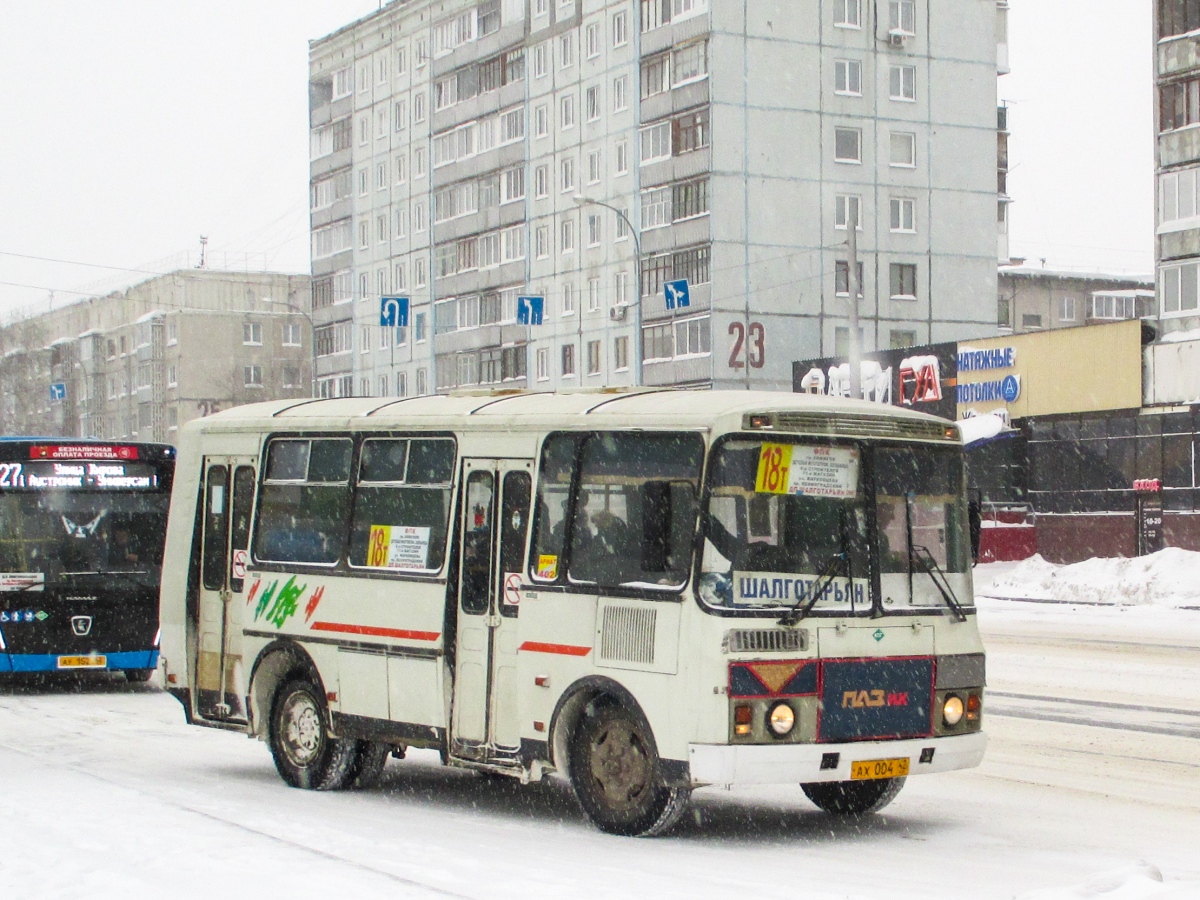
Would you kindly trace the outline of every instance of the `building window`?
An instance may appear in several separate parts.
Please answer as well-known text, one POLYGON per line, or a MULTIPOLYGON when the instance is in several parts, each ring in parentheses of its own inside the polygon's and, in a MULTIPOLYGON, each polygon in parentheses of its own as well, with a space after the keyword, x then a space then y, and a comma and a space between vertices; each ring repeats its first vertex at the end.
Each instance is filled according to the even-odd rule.
POLYGON ((671 213, 670 209, 671 197, 671 191, 669 187, 665 187, 643 191, 641 201, 641 230, 645 231, 666 226, 671 224, 671 213))
POLYGON ((263 386, 262 373, 262 367, 258 365, 243 366, 244 378, 244 385, 249 388, 260 388, 263 386))
POLYGON ((524 199, 526 194, 525 179, 525 170, 522 165, 505 171, 501 175, 501 196, 500 201, 501 205, 524 199))
POLYGON ((589 23, 585 29, 585 39, 587 58, 592 59, 598 57, 600 53, 600 27, 598 23, 589 23))
POLYGON ((1076 297, 1065 296, 1059 298, 1059 319, 1064 322, 1075 321, 1076 317, 1076 297))
POLYGON ((534 108, 533 119, 534 117, 534 132, 536 137, 544 137, 548 136, 549 130, 549 116, 547 104, 542 104, 534 108))
MULTIPOLYGON (((1162 174, 1159 180, 1159 224, 1165 226, 1178 222, 1186 222, 1195 217, 1199 208, 1197 201, 1197 168, 1191 168, 1162 174)), ((1164 230, 1175 230, 1170 227, 1164 230)))
POLYGON ((641 64, 641 95, 644 100, 670 90, 670 53, 668 52, 646 58, 641 64))
POLYGON ((587 342, 587 375, 592 376, 599 375, 601 371, 601 350, 602 344, 600 340, 587 342))
POLYGON ((890 198, 890 231, 895 232, 903 232, 910 233, 915 232, 915 200, 908 198, 890 198))
POLYGON ((1041 329, 1044 326, 1041 314, 1022 314, 1022 329, 1033 330, 1041 329))
POLYGON ((916 31, 916 24, 915 4, 914 0, 889 0, 889 31, 910 35, 914 35, 916 31))
POLYGON ((628 76, 623 75, 613 79, 613 112, 619 112, 625 111, 628 107, 628 76))
POLYGON ((835 74, 835 93, 840 94, 858 96, 862 95, 861 78, 861 62, 856 60, 848 60, 840 59, 835 61, 834 70, 835 74))
POLYGON ((300 370, 296 367, 284 367, 282 371, 282 379, 281 386, 284 388, 295 388, 300 387, 300 370))
POLYGON ((690 152, 709 146, 709 112, 706 108, 697 112, 685 114, 676 118, 673 123, 674 155, 678 156, 690 152))
POLYGON ((643 349, 643 359, 650 362, 709 355, 711 351, 711 323, 708 314, 699 317, 644 327, 642 331, 643 349))
POLYGON ((562 298, 562 315, 566 316, 575 314, 575 300, 574 285, 568 282, 563 285, 562 298))
POLYGON ((548 197, 548 165, 540 165, 534 169, 535 197, 539 199, 548 197))
POLYGON ((576 185, 574 159, 567 158, 562 160, 560 166, 560 177, 561 193, 574 192, 576 185))
POLYGON ((169 366, 167 369, 167 387, 175 387, 178 383, 178 371, 176 366, 169 366))
POLYGON ((627 45, 629 40, 628 21, 627 15, 624 11, 613 14, 612 21, 612 44, 615 49, 627 45))
POLYGON ((549 245, 549 226, 541 225, 536 227, 534 232, 535 240, 535 258, 542 259, 548 258, 550 254, 549 245))
POLYGON ((301 346, 302 335, 300 323, 284 323, 282 326, 282 346, 297 347, 301 346))
POLYGON ((622 140, 615 145, 615 174, 620 175, 627 174, 629 170, 628 157, 628 141, 622 140))
MULTIPOLYGON (((849 298, 849 266, 847 261, 837 260, 835 264, 835 295, 849 298)), ((860 260, 856 267, 858 295, 860 299, 864 296, 864 265, 860 260)))
POLYGON ((835 161, 846 163, 861 163, 861 142, 862 134, 860 129, 846 128, 835 128, 835 161))
POLYGON ((574 96, 569 94, 561 98, 560 103, 560 125, 561 129, 566 130, 573 128, 576 123, 575 113, 574 96))
POLYGON ((671 125, 669 121, 655 124, 641 130, 640 135, 640 144, 641 148, 640 163, 644 165, 671 157, 671 125))
POLYGON ((396 397, 406 397, 408 394, 408 380, 406 372, 396 372, 396 397))
POLYGON ((852 216, 856 224, 856 232, 864 229, 861 210, 861 197, 857 195, 835 195, 835 214, 834 227, 838 230, 847 230, 849 221, 852 216))
POLYGON ((889 335, 890 348, 895 349, 900 349, 913 347, 916 343, 916 335, 915 331, 909 330, 890 330, 889 335))
POLYGON ((706 177, 676 184, 672 188, 672 222, 678 222, 708 214, 709 210, 709 182, 706 177))
POLYGON ((602 228, 601 223, 601 218, 599 214, 589 214, 588 219, 588 247, 596 247, 600 245, 602 228))
POLYGON ((1200 6, 1190 0, 1160 0, 1158 5, 1159 13, 1159 39, 1170 37, 1200 30, 1200 6))
POLYGON ((903 132, 891 132, 890 137, 890 167, 915 167, 915 144, 916 134, 903 132))
POLYGON ((560 36, 559 43, 559 64, 560 68, 564 69, 573 65, 574 61, 574 49, 573 32, 566 32, 560 36))
POLYGON ((575 349, 575 344, 564 344, 561 349, 561 373, 563 377, 572 377, 576 375, 575 349))
POLYGON ((585 107, 588 122, 600 120, 602 112, 602 107, 599 86, 590 86, 585 93, 585 107))
POLYGON ((916 299, 917 268, 915 264, 890 263, 890 270, 891 299, 903 299, 907 300, 916 299))
POLYGON ((602 176, 601 155, 600 150, 588 152, 588 184, 596 184, 600 182, 602 176))
POLYGON ((540 382, 549 380, 550 376, 549 348, 538 348, 535 355, 535 374, 536 380, 540 382))
POLYGON ((904 101, 915 101, 915 66, 891 66, 889 70, 890 82, 890 99, 904 101))
POLYGON ((261 323, 253 322, 243 322, 243 345, 262 345, 262 330, 261 323))
POLYGON ((856 28, 861 28, 861 0, 833 0, 834 6, 834 24, 839 27, 856 28))
POLYGON ((621 336, 614 339, 613 346, 613 362, 615 371, 626 371, 628 368, 628 338, 625 336, 621 336))

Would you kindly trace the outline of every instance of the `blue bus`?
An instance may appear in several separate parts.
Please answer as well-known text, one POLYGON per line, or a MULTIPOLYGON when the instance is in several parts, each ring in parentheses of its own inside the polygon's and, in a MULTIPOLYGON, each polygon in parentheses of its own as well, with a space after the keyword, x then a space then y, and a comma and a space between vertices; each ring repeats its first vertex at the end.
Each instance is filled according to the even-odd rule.
POLYGON ((147 681, 159 664, 158 596, 168 507, 175 462, 175 449, 165 444, 109 442, 64 438, 0 438, 0 673, 120 671, 131 681, 147 681))

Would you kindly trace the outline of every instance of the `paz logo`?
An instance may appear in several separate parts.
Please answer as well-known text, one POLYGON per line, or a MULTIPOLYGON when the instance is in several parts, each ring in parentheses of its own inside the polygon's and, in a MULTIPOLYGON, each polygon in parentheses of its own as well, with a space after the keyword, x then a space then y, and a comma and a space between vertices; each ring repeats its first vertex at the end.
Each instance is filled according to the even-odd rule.
POLYGON ((878 642, 882 641, 886 635, 882 629, 878 629, 873 633, 872 637, 878 642))

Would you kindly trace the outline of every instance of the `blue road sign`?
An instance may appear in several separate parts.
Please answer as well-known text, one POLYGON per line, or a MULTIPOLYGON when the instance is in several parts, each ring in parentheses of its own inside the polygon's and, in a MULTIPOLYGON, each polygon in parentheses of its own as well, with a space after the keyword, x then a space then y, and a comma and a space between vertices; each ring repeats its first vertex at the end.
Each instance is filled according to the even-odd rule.
POLYGON ((542 325, 544 313, 544 296, 519 296, 517 300, 517 320, 519 324, 528 325, 542 325))
POLYGON ((685 308, 690 306, 690 296, 689 285, 686 279, 664 282, 664 293, 667 310, 673 310, 677 308, 685 308))
POLYGON ((51 401, 58 401, 65 400, 66 396, 66 387, 65 383, 52 383, 49 388, 51 401))
POLYGON ((394 328, 405 327, 409 326, 409 297, 381 297, 380 314, 380 327, 394 328))

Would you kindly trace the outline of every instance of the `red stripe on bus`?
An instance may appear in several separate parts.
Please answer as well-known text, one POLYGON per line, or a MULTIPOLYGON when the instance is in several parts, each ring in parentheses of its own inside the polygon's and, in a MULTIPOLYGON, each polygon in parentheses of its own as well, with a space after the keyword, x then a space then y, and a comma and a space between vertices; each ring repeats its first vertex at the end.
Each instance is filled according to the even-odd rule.
POLYGON ((523 651, 582 657, 588 655, 592 648, 578 646, 553 644, 537 642, 524 642, 517 651, 523 651))
POLYGON ((317 621, 310 626, 312 630, 371 636, 424 641, 436 641, 441 635, 437 632, 427 632, 359 625, 346 624, 317 621))

